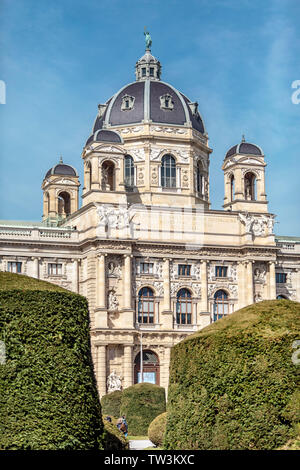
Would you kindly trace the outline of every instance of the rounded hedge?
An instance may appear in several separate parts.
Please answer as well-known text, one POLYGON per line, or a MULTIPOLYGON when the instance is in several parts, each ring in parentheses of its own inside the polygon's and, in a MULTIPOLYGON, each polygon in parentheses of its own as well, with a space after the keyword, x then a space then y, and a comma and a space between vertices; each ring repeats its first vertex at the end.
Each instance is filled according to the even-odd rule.
POLYGON ((124 389, 122 394, 120 414, 122 415, 126 415, 126 419, 128 424, 128 433, 132 435, 147 435, 149 425, 156 416, 166 411, 165 389, 162 387, 148 383, 140 383, 124 389))
POLYGON ((155 446, 160 447, 163 445, 164 436, 166 428, 167 412, 164 412, 156 417, 150 424, 148 430, 148 437, 149 439, 155 446))
POLYGON ((29 278, 24 280, 24 276, 1 273, 1 281, 8 282, 8 286, 19 285, 19 289, 0 291, 0 340, 4 341, 6 352, 6 362, 0 365, 0 418, 1 424, 0 449, 47 449, 51 450, 62 449, 96 449, 103 448, 103 427, 100 404, 97 391, 90 350, 89 320, 87 300, 83 297, 58 288, 56 292, 53 285, 45 283, 29 278))
POLYGON ((101 398, 101 401, 102 413, 104 417, 107 415, 115 418, 119 418, 120 416, 121 399, 122 395, 122 391, 115 391, 105 395, 101 398))
POLYGON ((295 349, 295 341, 300 339, 300 303, 284 300, 278 301, 264 301, 247 307, 220 320, 189 337, 171 349, 170 382, 168 400, 168 414, 164 446, 168 449, 276 449, 295 437, 299 420, 299 365, 291 359, 295 349))
POLYGON ((105 450, 116 450, 120 451, 129 449, 129 442, 124 435, 124 433, 120 431, 117 427, 115 423, 111 422, 111 423, 104 419, 103 421, 104 425, 104 446, 105 450))

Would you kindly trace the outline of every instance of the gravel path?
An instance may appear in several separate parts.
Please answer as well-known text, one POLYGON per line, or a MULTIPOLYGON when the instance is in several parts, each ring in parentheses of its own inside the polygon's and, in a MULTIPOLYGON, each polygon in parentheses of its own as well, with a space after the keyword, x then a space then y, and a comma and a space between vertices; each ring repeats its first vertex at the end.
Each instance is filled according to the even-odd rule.
POLYGON ((130 440, 129 443, 129 449, 132 450, 142 450, 149 447, 154 447, 154 444, 149 440, 130 440))

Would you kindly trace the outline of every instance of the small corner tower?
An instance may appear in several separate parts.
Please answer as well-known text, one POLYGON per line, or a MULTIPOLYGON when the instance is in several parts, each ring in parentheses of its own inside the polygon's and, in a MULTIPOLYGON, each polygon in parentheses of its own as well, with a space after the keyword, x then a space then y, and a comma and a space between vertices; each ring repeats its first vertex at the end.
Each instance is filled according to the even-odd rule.
POLYGON ((264 158, 264 154, 261 148, 254 144, 246 142, 243 135, 241 143, 230 148, 226 154, 222 168, 224 172, 225 195, 223 208, 226 210, 243 211, 247 212, 264 213, 268 213, 268 203, 265 190, 265 170, 266 164, 264 158))
POLYGON ((42 185, 43 195, 43 221, 47 222, 50 225, 56 225, 78 210, 78 193, 80 185, 76 169, 69 165, 63 163, 62 157, 60 157, 59 163, 50 168, 44 177, 42 185))

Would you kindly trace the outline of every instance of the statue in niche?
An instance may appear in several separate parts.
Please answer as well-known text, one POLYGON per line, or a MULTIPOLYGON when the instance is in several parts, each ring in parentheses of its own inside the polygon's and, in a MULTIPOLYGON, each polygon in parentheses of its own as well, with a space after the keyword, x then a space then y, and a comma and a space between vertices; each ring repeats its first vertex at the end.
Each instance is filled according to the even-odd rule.
POLYGON ((115 371, 111 371, 113 372, 108 376, 107 381, 107 385, 108 393, 110 393, 115 391, 119 391, 123 388, 122 387, 121 377, 118 376, 115 371))

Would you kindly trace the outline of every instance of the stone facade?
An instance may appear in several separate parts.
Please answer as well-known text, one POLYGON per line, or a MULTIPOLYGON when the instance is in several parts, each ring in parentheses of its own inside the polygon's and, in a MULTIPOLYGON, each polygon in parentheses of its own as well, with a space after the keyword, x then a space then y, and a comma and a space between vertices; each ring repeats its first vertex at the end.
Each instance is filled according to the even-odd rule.
MULTIPOLYGON (((242 142, 226 155, 223 166, 225 186, 224 210, 211 210, 209 193, 209 162, 211 151, 206 132, 195 103, 185 101, 184 96, 170 86, 167 90, 157 74, 152 80, 163 89, 158 89, 157 107, 171 117, 163 122, 154 122, 149 113, 153 106, 144 107, 145 117, 138 122, 123 122, 139 105, 139 96, 133 88, 119 92, 106 105, 99 105, 98 123, 102 122, 100 130, 95 127, 82 153, 84 168, 84 184, 82 194, 82 206, 78 208, 78 174, 62 163, 49 170, 42 184, 44 213, 42 223, 0 222, 0 270, 21 273, 51 282, 87 297, 90 311, 92 353, 100 397, 118 387, 125 388, 137 381, 142 366, 146 380, 152 380, 168 389, 170 348, 190 334, 223 316, 252 303, 278 296, 300 301, 300 238, 276 237, 274 233, 275 215, 269 213, 265 189, 265 159, 260 147, 242 142), (187 120, 178 125, 172 114, 181 105, 187 120), (118 111, 122 122, 112 124, 114 108, 120 96, 118 111), (140 364, 141 347, 146 356, 140 364), (135 98, 127 103, 127 96, 135 98)), ((143 83, 148 94, 151 90, 151 64, 159 64, 148 51, 141 62, 137 62, 137 83, 143 83), (143 76, 143 64, 148 61, 147 77, 143 76)))

